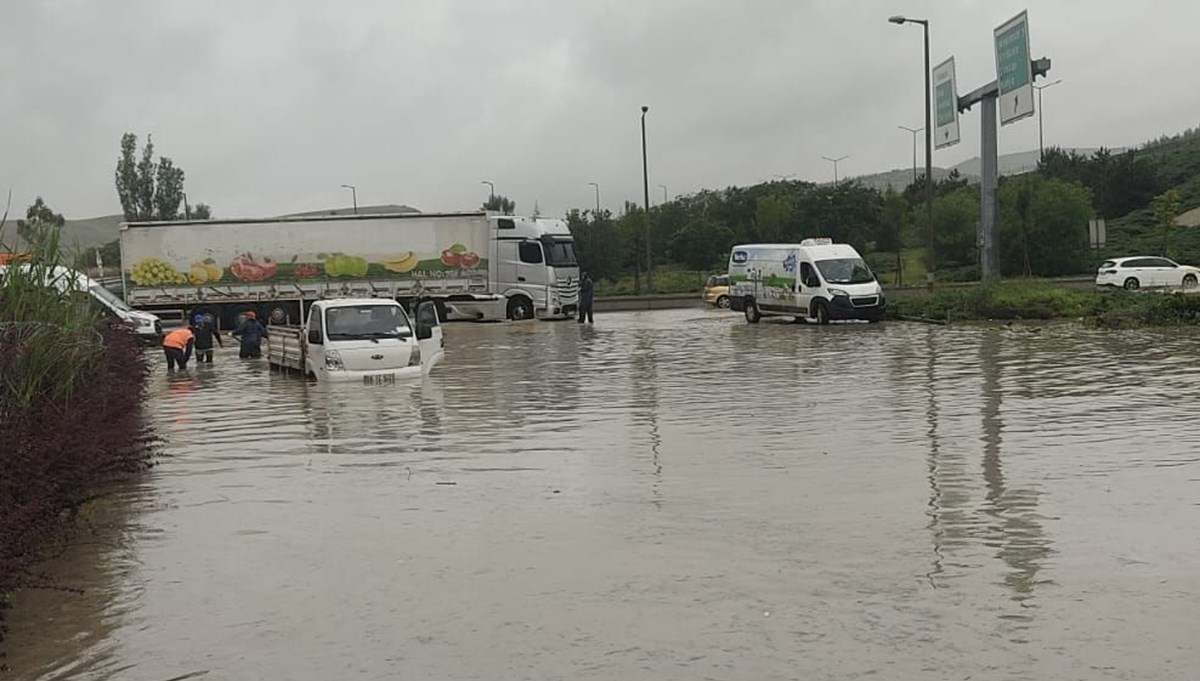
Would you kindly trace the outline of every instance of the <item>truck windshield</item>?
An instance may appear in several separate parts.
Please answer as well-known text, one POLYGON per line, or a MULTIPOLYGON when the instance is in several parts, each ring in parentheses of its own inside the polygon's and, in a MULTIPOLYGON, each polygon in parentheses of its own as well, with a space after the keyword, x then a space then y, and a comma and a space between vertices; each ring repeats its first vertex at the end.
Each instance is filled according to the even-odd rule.
POLYGON ((546 258, 546 263, 551 266, 559 267, 570 266, 576 266, 577 262, 575 254, 572 240, 562 239, 544 238, 542 243, 546 258))
POLYGON ((331 340, 376 340, 386 338, 397 338, 411 336, 412 332, 408 318, 401 307, 394 305, 365 305, 350 307, 337 307, 329 309, 325 312, 326 335, 331 340))
POLYGON ((114 309, 122 311, 130 311, 131 309, 123 300, 101 285, 95 284, 90 287, 91 295, 114 309))
POLYGON ((865 262, 859 258, 842 258, 816 261, 816 264, 826 282, 830 284, 854 284, 869 283, 875 281, 875 277, 865 262))

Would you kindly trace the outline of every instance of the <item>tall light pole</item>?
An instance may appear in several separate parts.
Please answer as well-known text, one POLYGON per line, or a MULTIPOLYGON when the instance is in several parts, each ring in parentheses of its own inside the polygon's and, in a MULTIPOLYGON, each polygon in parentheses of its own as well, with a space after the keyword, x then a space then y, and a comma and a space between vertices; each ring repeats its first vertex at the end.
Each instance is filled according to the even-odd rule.
POLYGON ((924 127, 915 129, 902 125, 897 128, 910 132, 912 135, 912 146, 913 150, 912 155, 912 176, 913 174, 912 184, 915 186, 917 182, 917 134, 923 131, 924 127))
POLYGON ((926 166, 927 242, 926 252, 927 270, 927 283, 933 285, 936 262, 934 251, 933 216, 932 140, 932 94, 929 37, 929 21, 924 19, 913 19, 898 15, 889 18, 889 22, 899 25, 909 23, 922 25, 924 34, 924 67, 925 91, 924 108, 925 112, 926 166))
POLYGON ((481 181, 481 184, 485 184, 489 186, 489 202, 494 201, 495 195, 494 187, 494 183, 490 181, 481 181))
POLYGON ((668 187, 662 183, 657 186, 663 190, 663 202, 664 204, 669 201, 668 196, 668 187))
POLYGON ((353 212, 357 215, 357 206, 356 187, 352 185, 344 184, 340 186, 344 188, 350 189, 352 192, 353 212))
POLYGON ((834 186, 836 190, 838 183, 838 162, 845 160, 849 157, 847 156, 843 156, 835 158, 831 158, 826 156, 822 156, 822 159, 829 161, 833 163, 834 175, 834 186))
POLYGON ((596 215, 598 218, 600 210, 600 187, 598 183, 594 182, 587 183, 595 189, 596 215))
POLYGON ((1046 89, 1061 83, 1063 79, 1059 79, 1043 85, 1035 85, 1031 86, 1038 92, 1038 102, 1037 106, 1038 110, 1039 150, 1039 162, 1044 161, 1044 142, 1042 118, 1043 109, 1042 102, 1042 91, 1046 89))
MULTIPOLYGON (((185 216, 185 220, 190 220, 190 213, 187 196, 185 192, 181 192, 181 194, 184 206, 185 216)), ((99 257, 99 249, 97 249, 97 257, 99 257)))
POLYGON ((646 134, 645 119, 649 106, 641 106, 641 123, 642 143, 645 217, 645 243, 647 270, 646 275, 647 290, 650 294, 654 292, 652 248, 650 222, 648 186, 648 169, 646 145, 646 134))

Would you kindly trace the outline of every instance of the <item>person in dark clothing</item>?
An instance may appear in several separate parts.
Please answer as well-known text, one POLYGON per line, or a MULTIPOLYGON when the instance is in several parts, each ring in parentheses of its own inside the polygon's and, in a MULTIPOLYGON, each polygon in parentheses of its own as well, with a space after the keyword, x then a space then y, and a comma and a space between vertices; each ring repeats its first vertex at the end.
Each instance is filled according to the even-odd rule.
POLYGON ((203 315, 194 315, 192 329, 194 337, 194 345, 197 363, 213 363, 213 347, 214 339, 217 346, 224 347, 219 330, 203 315))
POLYGON ((261 358, 261 340, 268 335, 267 329, 257 320, 255 311, 248 311, 239 327, 231 335, 240 341, 239 358, 261 358))
POLYGON ((578 323, 583 324, 586 318, 587 323, 593 323, 593 307, 594 285, 589 273, 584 272, 582 276, 579 292, 578 319, 578 323))

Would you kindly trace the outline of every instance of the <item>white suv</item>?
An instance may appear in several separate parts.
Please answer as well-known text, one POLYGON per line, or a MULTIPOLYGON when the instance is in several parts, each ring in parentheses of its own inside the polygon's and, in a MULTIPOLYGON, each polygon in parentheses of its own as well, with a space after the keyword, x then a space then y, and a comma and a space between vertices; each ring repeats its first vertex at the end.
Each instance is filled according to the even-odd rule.
POLYGON ((1129 290, 1137 290, 1143 288, 1194 288, 1200 278, 1200 269, 1179 264, 1166 258, 1149 256, 1137 256, 1106 260, 1097 271, 1096 286, 1120 287, 1129 290))

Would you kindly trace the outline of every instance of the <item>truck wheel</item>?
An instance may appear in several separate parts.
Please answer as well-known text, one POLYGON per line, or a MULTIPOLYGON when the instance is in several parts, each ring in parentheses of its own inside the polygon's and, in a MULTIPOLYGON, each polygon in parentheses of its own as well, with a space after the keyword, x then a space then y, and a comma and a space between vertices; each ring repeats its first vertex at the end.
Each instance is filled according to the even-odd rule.
POLYGON ((749 299, 745 301, 744 310, 746 321, 751 324, 756 324, 760 322, 762 318, 762 314, 758 308, 755 301, 749 299))
POLYGON ((527 297, 520 296, 509 299, 507 315, 510 320, 517 321, 532 319, 534 316, 534 311, 532 303, 527 297))

